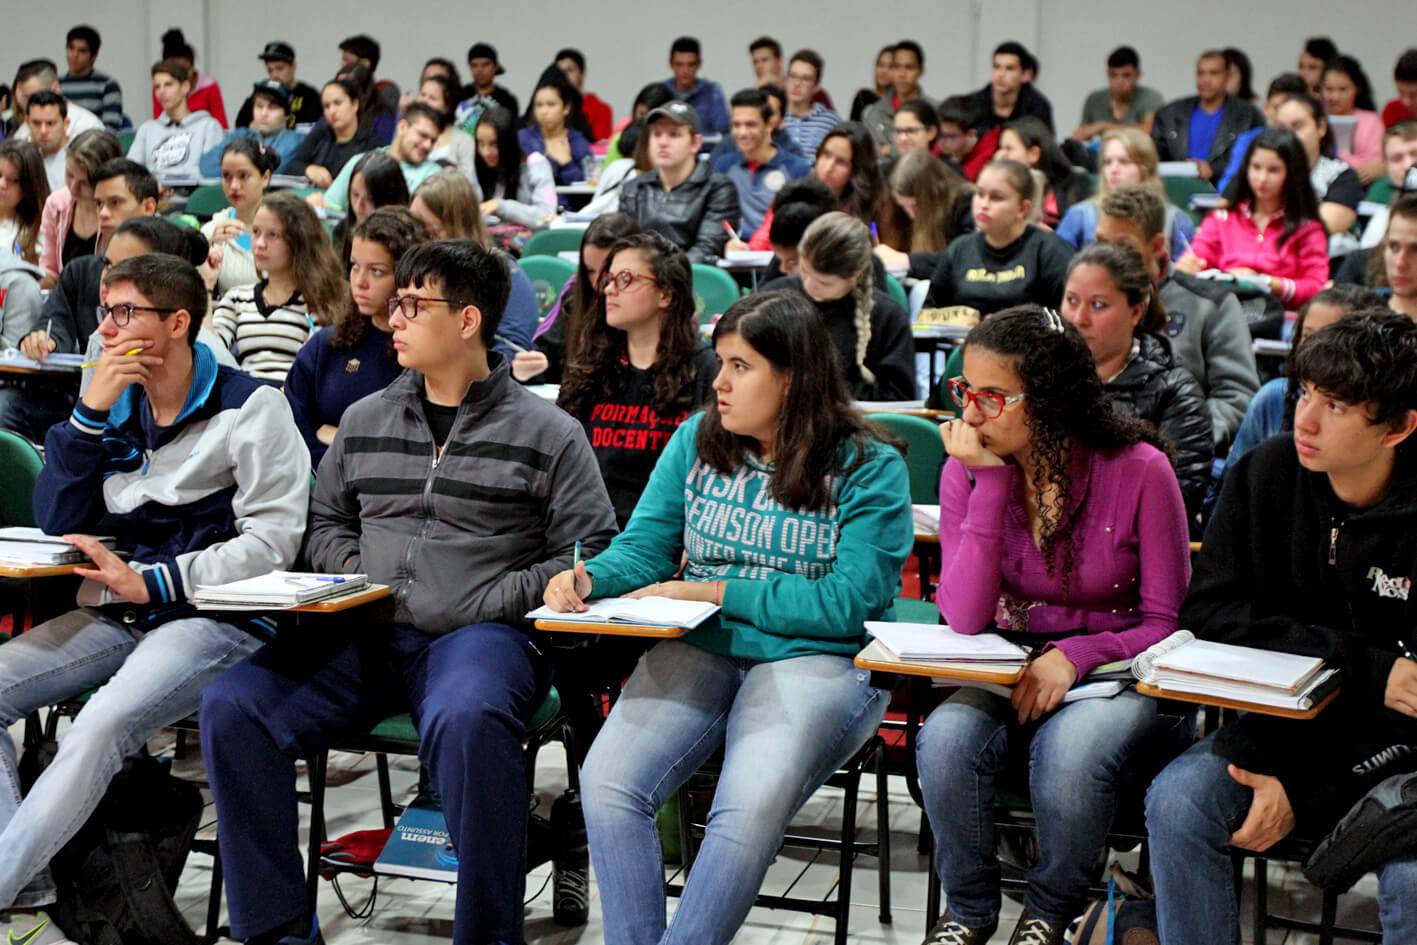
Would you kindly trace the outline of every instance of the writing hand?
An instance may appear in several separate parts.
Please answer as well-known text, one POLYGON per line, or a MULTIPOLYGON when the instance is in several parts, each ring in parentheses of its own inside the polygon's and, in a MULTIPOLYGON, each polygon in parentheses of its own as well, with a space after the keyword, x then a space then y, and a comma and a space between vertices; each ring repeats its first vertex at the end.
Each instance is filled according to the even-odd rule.
POLYGON ((584 602, 591 595, 593 588, 593 579, 587 572, 583 561, 576 564, 574 569, 567 569, 552 577, 543 593, 543 600, 546 605, 559 612, 583 612, 586 608, 584 602))

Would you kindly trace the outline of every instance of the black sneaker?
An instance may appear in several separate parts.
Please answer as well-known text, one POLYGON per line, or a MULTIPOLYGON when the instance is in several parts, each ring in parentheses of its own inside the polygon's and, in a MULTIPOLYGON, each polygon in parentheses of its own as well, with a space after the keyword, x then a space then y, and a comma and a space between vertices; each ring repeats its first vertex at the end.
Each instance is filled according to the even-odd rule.
POLYGON ((985 945, 997 928, 997 921, 983 928, 971 929, 951 919, 947 915, 941 917, 929 931, 923 945, 985 945))
POLYGON ((1067 923, 1055 924, 1031 915, 1026 909, 1020 918, 1008 945, 1064 945, 1067 923))
POLYGON ((584 820, 577 792, 567 789, 553 804, 550 817, 553 840, 552 872, 553 917, 562 926, 579 926, 587 923, 589 907, 589 858, 584 820))

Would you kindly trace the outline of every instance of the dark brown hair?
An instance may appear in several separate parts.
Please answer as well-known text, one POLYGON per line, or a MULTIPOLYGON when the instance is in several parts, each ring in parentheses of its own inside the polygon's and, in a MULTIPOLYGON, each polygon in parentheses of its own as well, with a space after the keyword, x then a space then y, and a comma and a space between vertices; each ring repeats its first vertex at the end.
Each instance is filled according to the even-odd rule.
MULTIPOLYGON (((379 207, 372 211, 351 229, 351 240, 363 240, 379 244, 389 253, 395 270, 400 259, 411 248, 430 239, 430 235, 424 223, 404 207, 379 207)), ((352 298, 338 319, 332 341, 332 347, 339 350, 349 350, 357 346, 369 329, 370 319, 359 311, 352 298)))

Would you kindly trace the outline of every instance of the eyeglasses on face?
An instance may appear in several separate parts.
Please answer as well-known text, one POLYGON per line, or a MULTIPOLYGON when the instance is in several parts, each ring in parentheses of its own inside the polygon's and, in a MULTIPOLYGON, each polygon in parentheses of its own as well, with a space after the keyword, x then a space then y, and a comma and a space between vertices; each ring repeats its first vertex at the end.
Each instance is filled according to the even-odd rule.
POLYGON ((116 327, 125 327, 130 321, 134 312, 141 311, 147 311, 162 314, 170 314, 178 309, 136 305, 129 303, 119 303, 115 305, 108 305, 100 302, 96 307, 99 322, 111 317, 116 327))
POLYGON ((606 292, 612 284, 620 291, 626 291, 637 281, 646 282, 657 285, 661 283, 651 276, 635 273, 627 268, 616 273, 607 272, 602 274, 599 281, 598 288, 601 293, 606 292))
POLYGON ((952 400, 963 412, 972 402, 986 419, 997 419, 1006 407, 1022 400, 1026 395, 1022 393, 1007 396, 991 392, 974 392, 961 377, 950 378, 947 385, 952 400))
POLYGON ((460 308, 469 303, 459 300, 443 298, 431 298, 408 295, 401 296, 396 295, 388 299, 387 304, 388 317, 392 318, 396 313, 401 314, 403 318, 409 321, 414 321, 418 319, 421 313, 420 308, 430 303, 444 303, 456 308, 460 308))
POLYGON ((922 125, 899 127, 894 128, 894 134, 897 136, 911 136, 924 133, 927 129, 922 125))

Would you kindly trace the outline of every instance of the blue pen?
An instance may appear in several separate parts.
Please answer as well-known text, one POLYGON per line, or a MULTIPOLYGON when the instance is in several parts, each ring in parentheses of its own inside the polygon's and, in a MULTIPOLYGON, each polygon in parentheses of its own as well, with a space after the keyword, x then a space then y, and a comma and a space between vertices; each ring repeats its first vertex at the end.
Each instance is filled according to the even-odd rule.
POLYGON ((581 564, 581 541, 577 540, 574 545, 573 564, 573 570, 581 564))
POLYGON ((870 222, 870 231, 873 244, 879 243, 878 228, 876 222, 870 222))
POLYGON ((325 576, 314 577, 315 581, 320 582, 333 583, 337 584, 346 582, 347 578, 343 577, 325 576))

